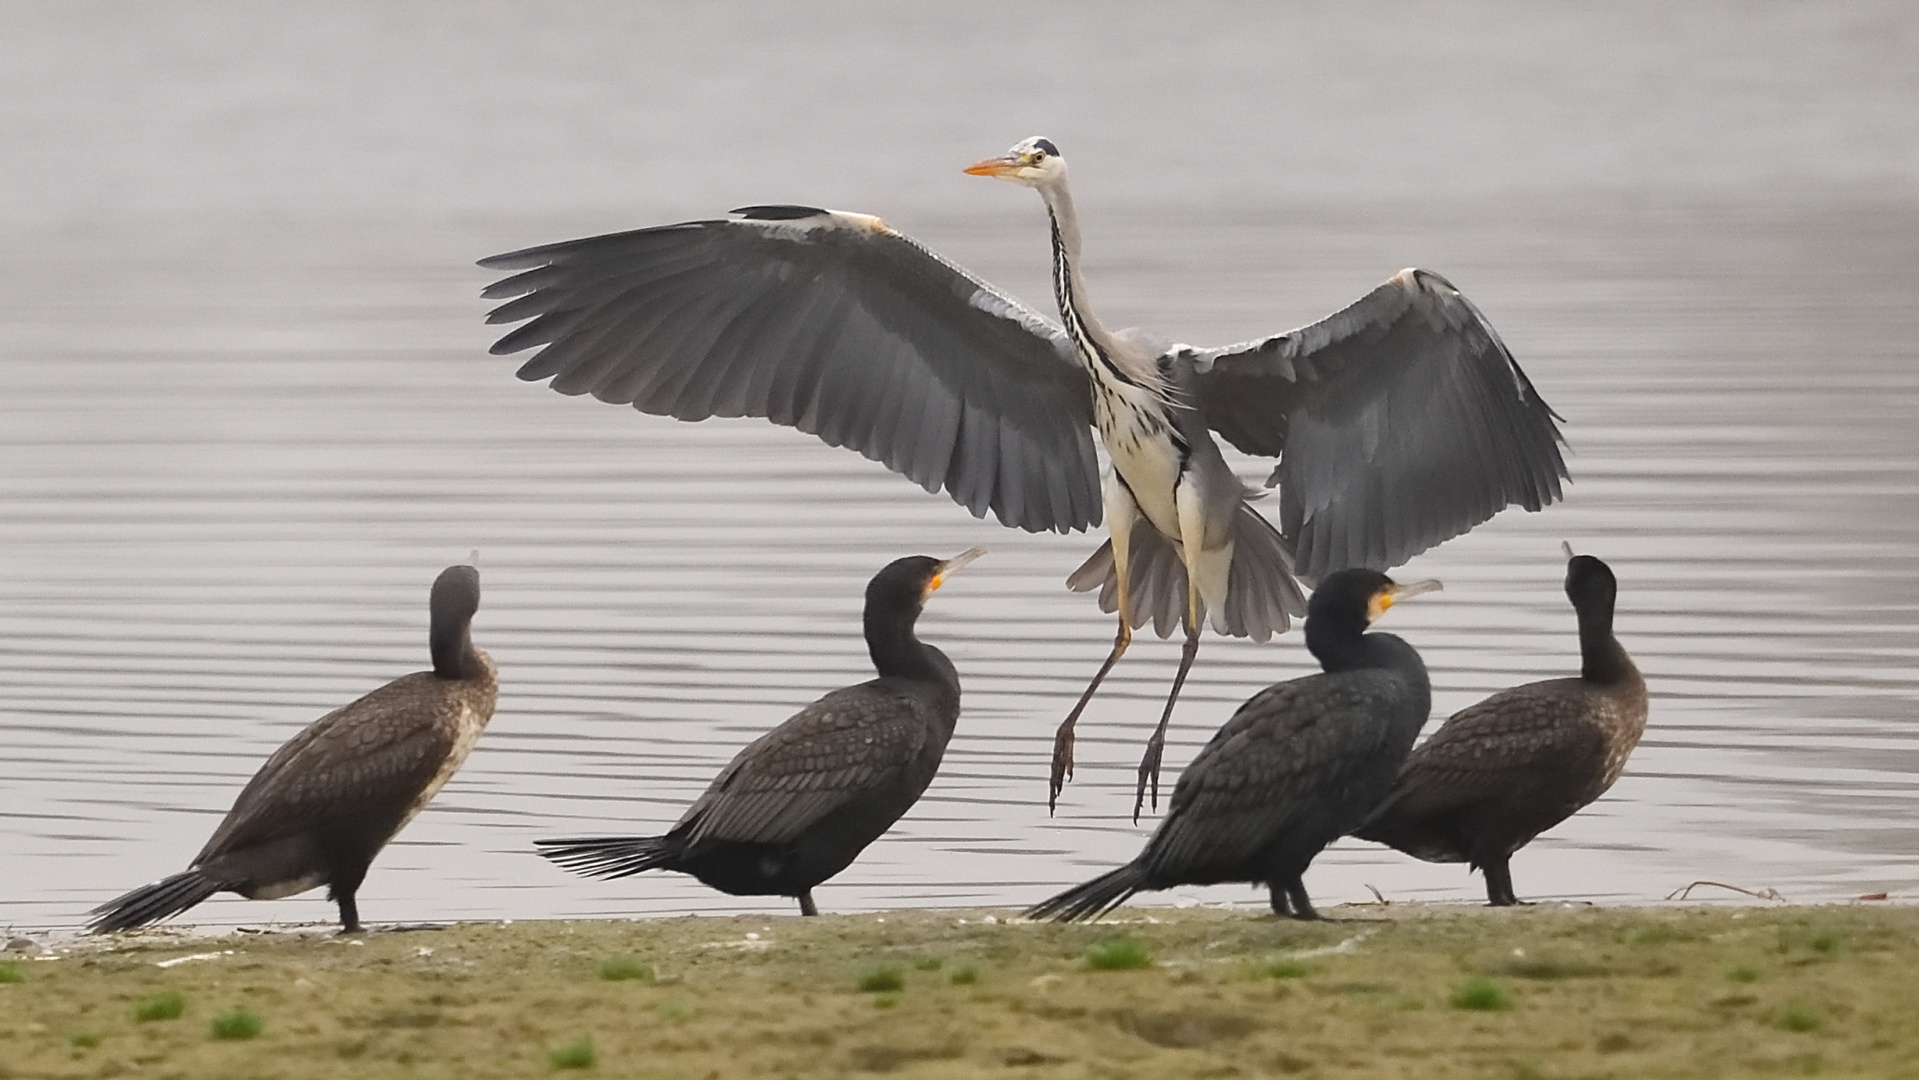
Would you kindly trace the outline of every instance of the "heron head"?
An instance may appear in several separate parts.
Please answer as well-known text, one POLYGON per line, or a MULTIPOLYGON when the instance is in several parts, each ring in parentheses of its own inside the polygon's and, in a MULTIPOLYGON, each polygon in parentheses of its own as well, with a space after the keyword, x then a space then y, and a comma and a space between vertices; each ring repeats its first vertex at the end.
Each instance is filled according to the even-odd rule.
POLYGON ((1036 136, 1021 141, 1003 155, 980 161, 964 169, 968 174, 993 177, 1031 187, 1039 187, 1064 177, 1066 165, 1056 146, 1047 138, 1036 136))

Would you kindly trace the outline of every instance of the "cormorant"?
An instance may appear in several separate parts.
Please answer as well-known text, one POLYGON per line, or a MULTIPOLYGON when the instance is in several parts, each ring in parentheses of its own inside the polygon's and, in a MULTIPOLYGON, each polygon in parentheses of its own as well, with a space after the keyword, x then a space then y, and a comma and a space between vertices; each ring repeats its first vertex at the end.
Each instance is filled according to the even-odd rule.
POLYGON ((1430 710, 1430 684, 1424 664, 1413 647, 1390 633, 1366 633, 1368 626, 1397 600, 1440 588, 1436 580, 1401 586, 1377 571, 1350 568, 1328 576, 1312 594, 1305 626, 1306 643, 1325 671, 1270 686, 1244 703, 1180 776, 1161 824, 1134 861, 1034 906, 1025 915, 1066 921, 1098 916, 1140 891, 1229 882, 1268 885, 1275 913, 1301 919, 1317 919, 1301 877, 1320 850, 1364 821, 1389 790, 1430 710))
POLYGON ((960 710, 960 683, 954 666, 940 650, 917 639, 914 626, 927 598, 952 574, 986 551, 979 546, 946 561, 918 555, 893 561, 870 581, 865 596, 864 633, 877 678, 827 694, 740 751, 665 836, 538 840, 540 854, 575 872, 598 877, 621 877, 656 868, 690 874, 708 886, 733 895, 777 895, 797 898, 803 915, 818 914, 810 890, 843 870, 916 802, 936 774, 960 710))
POLYGON ((496 669, 490 658, 471 643, 470 622, 479 604, 479 574, 472 565, 446 567, 431 587, 429 640, 434 670, 406 674, 316 721, 277 750, 247 784, 218 828, 186 871, 132 891, 91 911, 91 932, 130 929, 180 913, 222 890, 252 899, 278 899, 325 884, 338 908, 344 933, 361 929, 355 895, 373 858, 433 797, 464 762, 493 713, 497 691, 496 669))
POLYGON ((1612 632, 1617 580, 1604 561, 1568 551, 1565 591, 1577 614, 1582 661, 1580 676, 1536 682, 1504 690, 1453 715, 1411 755, 1392 792, 1372 820, 1354 833, 1430 862, 1461 862, 1483 871, 1491 906, 1516 904, 1508 862, 1513 853, 1603 794, 1616 781, 1644 730, 1649 702, 1644 679, 1612 632))

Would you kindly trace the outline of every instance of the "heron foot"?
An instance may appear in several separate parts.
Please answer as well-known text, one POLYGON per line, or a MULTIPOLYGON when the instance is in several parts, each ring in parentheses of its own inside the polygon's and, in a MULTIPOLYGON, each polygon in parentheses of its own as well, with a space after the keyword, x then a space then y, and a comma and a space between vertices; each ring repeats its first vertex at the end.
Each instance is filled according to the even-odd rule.
POLYGON ((1152 808, 1156 813, 1160 773, 1164 744, 1164 728, 1163 726, 1149 738, 1139 767, 1133 821, 1137 824, 1143 807, 1150 797, 1152 808))
POLYGON ((1055 811, 1058 796, 1066 781, 1071 779, 1074 771, 1074 732, 1070 722, 1061 726, 1056 735, 1051 765, 1048 806, 1050 815, 1055 811))

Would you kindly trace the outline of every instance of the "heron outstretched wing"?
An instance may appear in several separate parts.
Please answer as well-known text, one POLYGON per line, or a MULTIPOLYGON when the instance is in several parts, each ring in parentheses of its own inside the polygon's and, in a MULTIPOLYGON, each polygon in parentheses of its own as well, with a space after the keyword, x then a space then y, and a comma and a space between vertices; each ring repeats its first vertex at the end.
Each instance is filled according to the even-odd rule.
POLYGON ((1554 411, 1543 401, 1483 314, 1444 278, 1428 271, 1408 268, 1346 308, 1308 326, 1275 337, 1213 349, 1177 348, 1170 361, 1191 366, 1194 402, 1210 427, 1243 452, 1282 458, 1268 483, 1280 488, 1280 531, 1297 544, 1297 571, 1310 579, 1350 565, 1386 569, 1471 528, 1512 504, 1535 511, 1558 499, 1567 473, 1554 411))
POLYGON ((744 207, 740 219, 696 221, 529 248, 480 261, 488 269, 523 271, 491 285, 483 296, 509 300, 489 314, 490 324, 527 320, 492 346, 496 355, 544 345, 518 372, 528 381, 551 378, 551 388, 689 421, 716 416, 760 416, 847 446, 984 516, 989 509, 1005 524, 1033 531, 1084 529, 1101 521, 1101 500, 1088 381, 1058 328, 1030 309, 872 217, 807 207, 744 207))

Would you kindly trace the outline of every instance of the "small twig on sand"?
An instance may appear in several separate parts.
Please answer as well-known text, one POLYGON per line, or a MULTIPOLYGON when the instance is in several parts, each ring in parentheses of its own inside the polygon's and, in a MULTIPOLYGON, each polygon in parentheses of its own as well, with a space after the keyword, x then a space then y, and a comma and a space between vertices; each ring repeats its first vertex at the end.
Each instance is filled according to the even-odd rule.
POLYGON ((1693 889, 1704 886, 1710 886, 1736 892, 1759 899, 1782 902, 1786 902, 1786 898, 1773 888, 1767 887, 1757 891, 1725 883, 1701 880, 1692 883, 1667 895, 1665 900, 1688 900, 1693 889))
POLYGON ((1380 890, 1370 884, 1364 885, 1373 895, 1377 903, 1381 906, 1390 906, 1391 901, 1384 897, 1380 890))

